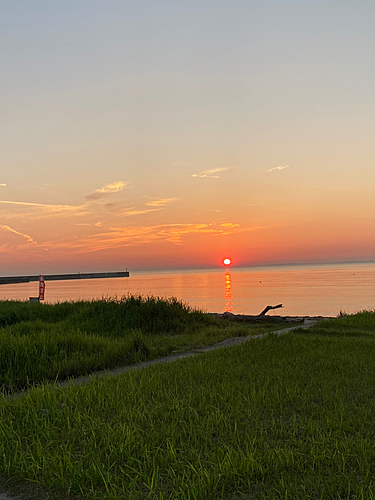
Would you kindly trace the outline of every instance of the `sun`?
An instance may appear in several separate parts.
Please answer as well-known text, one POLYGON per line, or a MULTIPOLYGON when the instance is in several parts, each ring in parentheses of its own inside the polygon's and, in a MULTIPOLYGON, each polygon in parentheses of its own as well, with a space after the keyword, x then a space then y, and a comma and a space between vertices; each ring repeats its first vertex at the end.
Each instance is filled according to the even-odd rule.
POLYGON ((223 264, 226 266, 229 266, 231 264, 231 260, 230 258, 226 258, 223 260, 223 264))

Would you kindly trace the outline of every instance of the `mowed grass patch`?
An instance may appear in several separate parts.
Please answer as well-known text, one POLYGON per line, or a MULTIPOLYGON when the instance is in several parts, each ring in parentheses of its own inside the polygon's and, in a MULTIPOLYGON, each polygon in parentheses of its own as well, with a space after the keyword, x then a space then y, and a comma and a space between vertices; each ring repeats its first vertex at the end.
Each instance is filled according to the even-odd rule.
POLYGON ((88 302, 84 301, 55 304, 40 304, 11 301, 0 301, 0 388, 8 392, 20 390, 43 381, 64 379, 90 373, 94 371, 126 365, 162 356, 211 344, 232 336, 241 336, 262 333, 277 328, 274 324, 265 325, 241 326, 217 320, 174 299, 128 296, 118 300, 113 299, 88 302))
MULTIPOLYGON (((0 471, 4 481, 13 486, 38 485, 60 499, 76 494, 78 498, 109 499, 146 498, 229 499, 289 499, 375 498, 374 466, 375 462, 375 432, 374 428, 375 400, 375 340, 369 336, 321 336, 316 326, 311 332, 259 339, 238 347, 230 348, 100 381, 96 380, 81 387, 70 385, 65 390, 42 386, 15 400, 0 403, 0 471)), ((28 498, 33 498, 32 486, 28 498)))

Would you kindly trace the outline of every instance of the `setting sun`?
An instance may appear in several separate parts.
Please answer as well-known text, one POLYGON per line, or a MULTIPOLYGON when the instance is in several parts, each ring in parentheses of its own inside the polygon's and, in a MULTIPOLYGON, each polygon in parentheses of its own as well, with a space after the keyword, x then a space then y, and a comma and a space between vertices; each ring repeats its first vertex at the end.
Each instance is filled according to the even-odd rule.
POLYGON ((223 260, 223 264, 227 266, 229 266, 231 264, 231 260, 230 258, 226 258, 223 260))

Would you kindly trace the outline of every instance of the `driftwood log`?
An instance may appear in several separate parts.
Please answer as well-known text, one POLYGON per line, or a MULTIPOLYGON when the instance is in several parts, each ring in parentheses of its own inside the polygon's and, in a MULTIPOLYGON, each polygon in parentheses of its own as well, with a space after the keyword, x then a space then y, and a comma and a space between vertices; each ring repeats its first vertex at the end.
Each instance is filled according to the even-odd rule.
POLYGON ((282 318, 279 316, 266 316, 266 313, 271 310, 281 308, 284 306, 281 304, 274 306, 267 306, 262 312, 257 315, 239 315, 241 314, 236 315, 232 313, 228 312, 224 312, 222 316, 224 319, 228 319, 232 321, 236 321, 243 322, 265 320, 269 321, 275 319, 279 320, 282 318))
POLYGON ((283 304, 279 304, 275 306, 267 306, 262 312, 257 315, 253 315, 235 314, 228 312, 224 312, 223 314, 215 313, 208 313, 213 317, 217 319, 221 319, 238 322, 247 322, 268 321, 266 322, 275 321, 297 324, 306 322, 307 321, 318 321, 326 319, 332 319, 331 317, 315 316, 266 316, 266 313, 271 310, 282 308, 283 304))
POLYGON ((272 321, 281 321, 297 323, 305 321, 303 317, 293 317, 271 316, 266 316, 266 313, 271 310, 282 308, 283 307, 282 303, 274 306, 268 306, 257 315, 253 315, 235 314, 228 312, 224 312, 223 314, 211 313, 212 316, 218 319, 224 319, 237 322, 243 322, 272 321))
POLYGON ((266 314, 269 310, 273 310, 275 309, 282 308, 283 306, 283 304, 279 304, 275 306, 268 306, 257 316, 262 316, 266 314))

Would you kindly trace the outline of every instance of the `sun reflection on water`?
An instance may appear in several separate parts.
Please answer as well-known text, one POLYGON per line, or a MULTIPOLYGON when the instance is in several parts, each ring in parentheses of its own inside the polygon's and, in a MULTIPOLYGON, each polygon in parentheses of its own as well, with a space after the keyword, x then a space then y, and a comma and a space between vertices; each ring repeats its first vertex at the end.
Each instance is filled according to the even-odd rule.
POLYGON ((232 302, 231 281, 231 274, 228 272, 226 272, 225 277, 225 312, 232 312, 233 310, 232 302))

